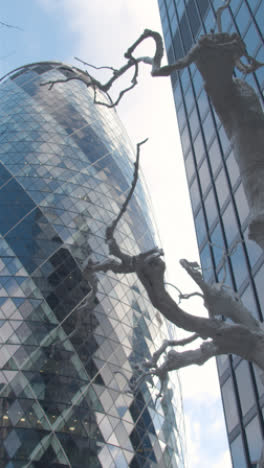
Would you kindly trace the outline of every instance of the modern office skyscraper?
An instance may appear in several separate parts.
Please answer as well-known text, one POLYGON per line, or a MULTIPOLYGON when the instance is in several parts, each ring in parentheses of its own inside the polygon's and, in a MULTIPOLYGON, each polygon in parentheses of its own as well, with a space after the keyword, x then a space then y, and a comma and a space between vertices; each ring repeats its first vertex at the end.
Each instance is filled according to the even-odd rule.
MULTIPOLYGON (((172 75, 172 85, 193 212, 203 274, 208 281, 225 281, 231 288, 236 290, 244 303, 258 319, 263 320, 264 305, 264 256, 256 244, 247 239, 249 212, 237 165, 229 142, 222 126, 203 88, 202 78, 194 64, 183 71, 172 75), (223 252, 229 252, 229 257, 223 256, 223 252)), ((263 442, 264 430, 263 417, 264 387, 260 381, 257 368, 235 356, 230 356, 217 359, 227 429, 234 468, 251 467, 259 457, 263 442)), ((219 0, 158 0, 169 64, 173 63, 188 52, 199 36, 216 28, 216 9, 224 4, 219 0)), ((232 0, 222 17, 223 31, 239 33, 247 44, 248 53, 262 62, 264 57, 264 39, 263 35, 264 17, 264 0, 232 0)), ((260 68, 257 72, 244 78, 255 88, 263 101, 264 69, 260 68)))
MULTIPOLYGON (((87 256, 94 260, 103 260, 108 253, 104 238, 106 226, 114 219, 129 190, 133 174, 133 154, 126 134, 120 123, 115 110, 94 104, 93 90, 78 81, 57 84, 51 90, 39 84, 54 79, 65 80, 74 76, 74 69, 63 64, 46 62, 21 67, 3 80, 0 86, 0 334, 1 343, 0 362, 0 467, 104 467, 184 467, 182 444, 183 426, 179 388, 170 381, 165 395, 155 403, 157 391, 149 382, 143 382, 138 389, 131 384, 137 374, 136 364, 149 357, 162 340, 173 332, 151 305, 135 275, 99 274, 96 295, 92 294, 92 279, 84 278, 82 265, 87 256)), ((140 181, 132 200, 116 231, 116 237, 123 250, 133 253, 151 248, 154 244, 154 234, 149 205, 140 181)))

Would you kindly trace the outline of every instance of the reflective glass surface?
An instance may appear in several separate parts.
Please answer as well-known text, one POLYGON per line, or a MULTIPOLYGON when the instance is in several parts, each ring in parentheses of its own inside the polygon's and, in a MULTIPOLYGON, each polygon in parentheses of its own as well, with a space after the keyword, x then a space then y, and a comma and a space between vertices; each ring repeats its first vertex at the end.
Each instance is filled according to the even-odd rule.
MULTIPOLYGON (((102 261, 108 253, 104 238, 106 226, 114 219, 124 201, 132 180, 134 155, 126 134, 114 110, 94 104, 93 92, 78 80, 57 84, 51 89, 39 84, 55 79, 64 80, 75 73, 69 67, 54 63, 42 63, 23 67, 0 84, 0 254, 0 419, 1 427, 0 467, 117 467, 183 467, 182 439, 183 431, 179 386, 171 380, 163 397, 155 405, 157 390, 151 379, 133 387, 138 370, 137 365, 152 354, 168 335, 174 337, 171 329, 155 311, 135 275, 97 274, 98 288, 96 294, 92 294, 91 279, 84 275, 84 260, 102 261)), ((116 228, 116 237, 122 249, 132 255, 156 245, 149 204, 140 181, 127 211, 116 228)))
MULTIPOLYGON (((198 243, 203 273, 207 280, 212 281, 224 279, 226 284, 237 291, 241 299, 257 318, 263 318, 263 307, 264 256, 259 247, 247 238, 250 214, 247 201, 241 182, 238 166, 226 134, 203 89, 203 79, 193 65, 175 74, 172 79, 173 93, 177 113, 180 105, 188 111, 180 114, 180 125, 185 139, 183 146, 198 243), (223 268, 223 253, 230 255, 223 268), (192 160, 197 164, 191 165, 192 160)), ((219 365, 221 375, 220 380, 221 385, 230 385, 225 397, 227 402, 234 401, 240 410, 230 419, 230 412, 226 410, 227 428, 234 468, 251 467, 257 452, 252 437, 253 432, 247 424, 254 416, 258 418, 254 428, 257 432, 256 440, 264 439, 264 422, 262 414, 264 400, 259 398, 253 372, 247 372, 243 378, 243 368, 239 367, 239 360, 228 359, 224 372, 219 365), (246 376, 250 379, 247 387, 250 401, 245 404, 245 395, 240 399, 238 387, 246 376)), ((238 32, 246 43, 248 53, 260 61, 264 62, 264 38, 263 34, 264 20, 264 0, 232 0, 222 14, 222 22, 223 32, 238 32)), ((167 49, 169 63, 173 63, 177 57, 177 47, 180 42, 186 43, 186 24, 192 32, 192 42, 190 47, 196 42, 200 35, 216 30, 216 12, 223 2, 219 0, 173 0, 177 11, 181 6, 182 16, 177 16, 177 25, 171 28, 171 40, 167 49)), ((264 71, 262 67, 254 73, 242 78, 255 88, 263 105, 264 71)), ((160 8, 164 4, 164 0, 159 0, 160 8)))

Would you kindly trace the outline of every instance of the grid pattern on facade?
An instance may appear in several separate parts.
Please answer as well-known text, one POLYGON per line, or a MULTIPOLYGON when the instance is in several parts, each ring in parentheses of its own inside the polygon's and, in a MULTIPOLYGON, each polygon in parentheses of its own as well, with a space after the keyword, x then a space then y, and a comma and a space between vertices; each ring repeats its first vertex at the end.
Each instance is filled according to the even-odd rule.
MULTIPOLYGON (((204 90, 201 75, 193 64, 192 65, 183 71, 172 76, 172 84, 192 206, 203 274, 207 281, 225 281, 228 286, 237 291, 242 300, 258 319, 263 320, 263 298, 264 258, 260 248, 247 238, 249 211, 237 164, 222 126, 210 103, 204 90)), ((250 465, 259 457, 264 433, 263 417, 264 387, 260 382, 257 369, 234 356, 228 358, 218 358, 218 366, 228 434, 234 467, 244 468, 250 465)), ((173 63, 187 52, 199 36, 216 29, 215 11, 222 3, 218 0, 158 0, 169 63, 173 63)), ((233 0, 222 16, 223 32, 238 32, 246 43, 249 54, 261 61, 264 57, 263 37, 264 17, 264 0, 233 0)), ((238 74, 257 90, 263 102, 264 69, 260 68, 256 73, 244 77, 238 74)))
MULTIPOLYGON (((75 81, 57 85, 50 91, 39 83, 68 76, 71 70, 59 64, 43 63, 24 67, 0 85, 0 254, 0 347, 0 467, 7 467, 132 467, 183 467, 181 405, 179 391, 171 381, 164 397, 155 404, 157 390, 147 381, 134 391, 130 383, 135 379, 136 364, 151 354, 172 331, 155 311, 134 274, 121 276, 99 274, 98 293, 85 306, 80 306, 91 291, 91 284, 84 278, 82 263, 88 256, 94 260, 103 260, 108 252, 104 240, 106 226, 113 220, 125 198, 133 173, 133 153, 115 111, 93 104, 93 94, 82 83, 75 81)), ((155 244, 147 200, 139 182, 131 204, 116 230, 116 237, 123 250, 133 254, 150 248, 155 244)))

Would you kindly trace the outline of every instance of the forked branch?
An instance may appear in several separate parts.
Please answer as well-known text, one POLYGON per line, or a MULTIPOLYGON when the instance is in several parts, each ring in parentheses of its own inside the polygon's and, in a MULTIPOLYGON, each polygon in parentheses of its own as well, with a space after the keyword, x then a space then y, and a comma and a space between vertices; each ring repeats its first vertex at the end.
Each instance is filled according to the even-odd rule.
POLYGON ((136 160, 134 164, 134 173, 133 178, 129 192, 126 199, 123 204, 117 217, 107 229, 106 234, 107 239, 113 237, 114 233, 114 231, 118 223, 125 212, 131 199, 133 194, 136 187, 137 182, 139 174, 139 167, 140 151, 140 147, 148 141, 148 138, 147 138, 137 144, 136 160))
POLYGON ((18 30, 23 31, 23 29, 17 26, 11 25, 11 24, 0 21, 0 26, 2 26, 10 29, 14 29, 18 30))
POLYGON ((199 338, 199 334, 194 334, 189 337, 184 339, 178 340, 165 340, 161 347, 155 352, 154 353, 151 359, 152 360, 147 361, 143 364, 145 368, 156 368, 159 360, 162 355, 164 354, 168 347, 184 346, 191 343, 192 342, 199 338))
POLYGON ((112 271, 116 273, 136 273, 146 291, 153 306, 166 318, 177 326, 194 334, 181 343, 175 341, 165 343, 145 366, 149 369, 144 371, 142 375, 156 375, 163 381, 168 372, 193 363, 201 364, 214 355, 231 353, 237 354, 246 359, 252 360, 263 368, 264 356, 264 335, 257 320, 253 318, 248 310, 239 302, 217 285, 210 285, 205 282, 202 276, 199 265, 195 262, 181 261, 182 265, 188 273, 201 288, 206 306, 210 315, 209 319, 190 314, 181 309, 168 293, 164 276, 165 272, 165 264, 161 259, 162 251, 156 248, 144 253, 133 256, 123 253, 115 239, 114 234, 117 225, 126 210, 135 188, 138 177, 139 152, 142 141, 138 146, 134 174, 130 189, 124 203, 114 221, 106 230, 106 239, 111 257, 101 263, 88 263, 86 271, 112 271), (202 344, 197 350, 181 352, 170 351, 161 366, 157 367, 158 360, 166 351, 167 347, 173 345, 186 344, 199 337, 203 340, 211 339, 202 344), (232 319, 233 324, 226 323, 215 317, 223 315, 232 319))
POLYGON ((231 1, 232 0, 227 0, 223 6, 220 6, 216 12, 216 17, 217 27, 218 33, 222 33, 223 32, 222 27, 222 15, 224 10, 230 5, 231 1))
MULTIPOLYGON (((253 170, 257 168, 259 173, 259 185, 263 188, 264 169, 263 165, 264 129, 264 117, 254 90, 241 80, 234 79, 233 75, 236 65, 246 74, 263 65, 247 54, 245 43, 237 34, 222 33, 221 15, 230 4, 229 0, 217 12, 218 33, 203 35, 185 57, 170 65, 161 66, 164 50, 160 33, 146 29, 125 53, 127 63, 118 69, 111 69, 112 75, 108 81, 103 84, 88 73, 75 69, 65 81, 77 79, 83 82, 88 87, 92 87, 95 93, 95 102, 110 107, 118 103, 125 93, 136 85, 139 65, 143 63, 151 66, 151 73, 154 77, 171 75, 175 71, 180 70, 191 64, 195 63, 203 78, 205 88, 234 148, 246 194, 256 222, 264 217, 264 200, 255 196, 257 192, 252 179, 253 170), (115 104, 98 102, 96 98, 97 90, 108 93, 114 82, 132 68, 134 70, 131 85, 120 92, 115 104), (137 47, 149 37, 155 42, 155 54, 151 57, 133 57, 137 47), (241 63, 241 57, 246 57, 248 64, 241 63), (250 190, 253 185, 256 193, 251 194, 250 190)), ((157 375, 163 383, 168 372, 193 363, 200 365, 214 355, 233 353, 252 361, 264 370, 264 334, 259 323, 234 295, 228 294, 221 283, 210 285, 206 283, 197 264, 186 260, 180 261, 183 267, 201 289, 205 304, 209 312, 209 319, 190 314, 181 309, 168 293, 165 282, 165 264, 161 258, 163 251, 157 248, 134 256, 123 253, 114 236, 114 232, 118 223, 126 210, 135 188, 138 177, 139 148, 142 142, 138 146, 138 151, 133 180, 125 202, 122 206, 118 215, 111 225, 106 230, 106 241, 108 245, 110 257, 101 263, 88 263, 86 267, 87 271, 112 271, 116 273, 136 273, 146 291, 153 306, 167 319, 177 326, 206 341, 196 350, 180 352, 172 350, 167 354, 163 363, 159 367, 155 367, 159 358, 166 352, 167 347, 161 349, 152 361, 154 367, 144 374, 157 375), (232 320, 232 324, 221 321, 222 316, 232 320)), ((47 82, 51 87, 62 80, 47 82)))
POLYGON ((162 66, 161 63, 163 58, 164 52, 163 44, 161 35, 157 32, 147 29, 140 36, 127 50, 123 56, 128 60, 124 65, 117 69, 116 68, 107 66, 97 67, 77 58, 77 60, 87 66, 97 70, 103 69, 107 69, 112 72, 112 76, 104 83, 102 83, 87 72, 83 72, 76 68, 71 68, 72 76, 56 80, 51 80, 41 85, 49 85, 49 90, 57 83, 66 82, 72 80, 78 80, 84 83, 88 87, 92 87, 94 94, 94 103, 109 107, 115 107, 126 93, 136 86, 139 69, 139 64, 143 63, 151 66, 151 73, 153 77, 169 76, 175 71, 181 70, 193 63, 195 63, 203 76, 206 84, 209 78, 210 68, 205 68, 206 60, 206 56, 214 54, 215 58, 220 55, 225 57, 227 67, 225 71, 221 63, 222 57, 219 63, 221 70, 219 78, 224 71, 233 72, 234 67, 238 67, 243 73, 250 73, 263 65, 247 53, 245 45, 240 37, 236 34, 228 34, 222 32, 222 24, 221 19, 223 11, 230 5, 230 0, 228 0, 216 11, 218 33, 201 36, 197 44, 194 45, 186 55, 178 60, 173 64, 162 66), (108 94, 113 84, 131 68, 135 69, 129 86, 119 92, 117 99, 113 100, 108 94), (155 52, 153 56, 135 57, 133 55, 139 45, 144 41, 150 38, 155 41, 155 52), (97 91, 99 90, 108 95, 110 102, 97 100, 97 91), (247 60, 249 64, 245 64, 240 60, 243 55, 247 60))

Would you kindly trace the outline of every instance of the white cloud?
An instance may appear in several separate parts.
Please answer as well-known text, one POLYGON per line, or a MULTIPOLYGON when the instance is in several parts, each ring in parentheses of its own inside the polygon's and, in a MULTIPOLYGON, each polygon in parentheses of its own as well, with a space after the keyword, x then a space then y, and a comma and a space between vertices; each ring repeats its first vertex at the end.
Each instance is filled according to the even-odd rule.
POLYGON ((214 463, 211 468, 228 468, 230 466, 231 468, 231 464, 230 453, 228 450, 224 452, 218 462, 214 463))
POLYGON ((129 2, 122 0, 116 0, 112 3, 107 0, 98 0, 95 2, 87 2, 87 0, 38 0, 41 6, 53 14, 58 14, 66 19, 67 22, 66 27, 79 37, 79 43, 76 51, 81 55, 84 60, 103 60, 104 64, 110 61, 116 56, 120 59, 126 47, 142 32, 145 27, 159 27, 159 19, 157 8, 153 7, 153 0, 145 0, 143 4, 140 0, 136 0, 129 2))
MULTIPOLYGON (((142 165, 152 196, 155 211, 158 215, 160 229, 165 251, 174 252, 168 255, 167 261, 171 271, 178 271, 182 273, 178 265, 178 258, 189 255, 191 259, 197 258, 197 252, 186 182, 180 146, 171 88, 170 79, 151 79, 148 69, 140 74, 138 88, 125 98, 119 107, 118 111, 127 129, 132 141, 136 142, 149 135, 150 139, 142 152, 142 165)), ((63 15, 66 27, 71 31, 75 42, 74 55, 90 63, 98 65, 110 65, 119 66, 123 61, 123 55, 128 46, 139 36, 146 27, 160 30, 160 23, 158 10, 151 0, 129 2, 124 0, 88 2, 84 0, 39 0, 43 6, 50 9, 51 13, 63 15)), ((147 40, 143 53, 151 54, 154 46, 151 40, 147 40)), ((67 60, 69 62, 73 59, 69 56, 67 60)))
POLYGON ((181 381, 182 383, 184 396, 186 399, 195 398, 206 402, 208 398, 219 399, 220 395, 220 391, 219 386, 217 375, 216 366, 214 359, 212 359, 202 366, 196 366, 194 365, 180 371, 181 381))
MULTIPOLYGON (((193 408, 185 414, 186 435, 187 451, 187 456, 188 466, 191 468, 209 467, 208 468, 232 468, 229 452, 226 447, 225 432, 224 427, 219 425, 219 427, 216 431, 212 431, 211 428, 204 424, 204 422, 199 411, 196 412, 195 403, 193 408)), ((216 416, 214 405, 207 404, 206 411, 210 411, 212 419, 216 416)), ((205 409, 200 408, 200 411, 204 411, 205 409)))

